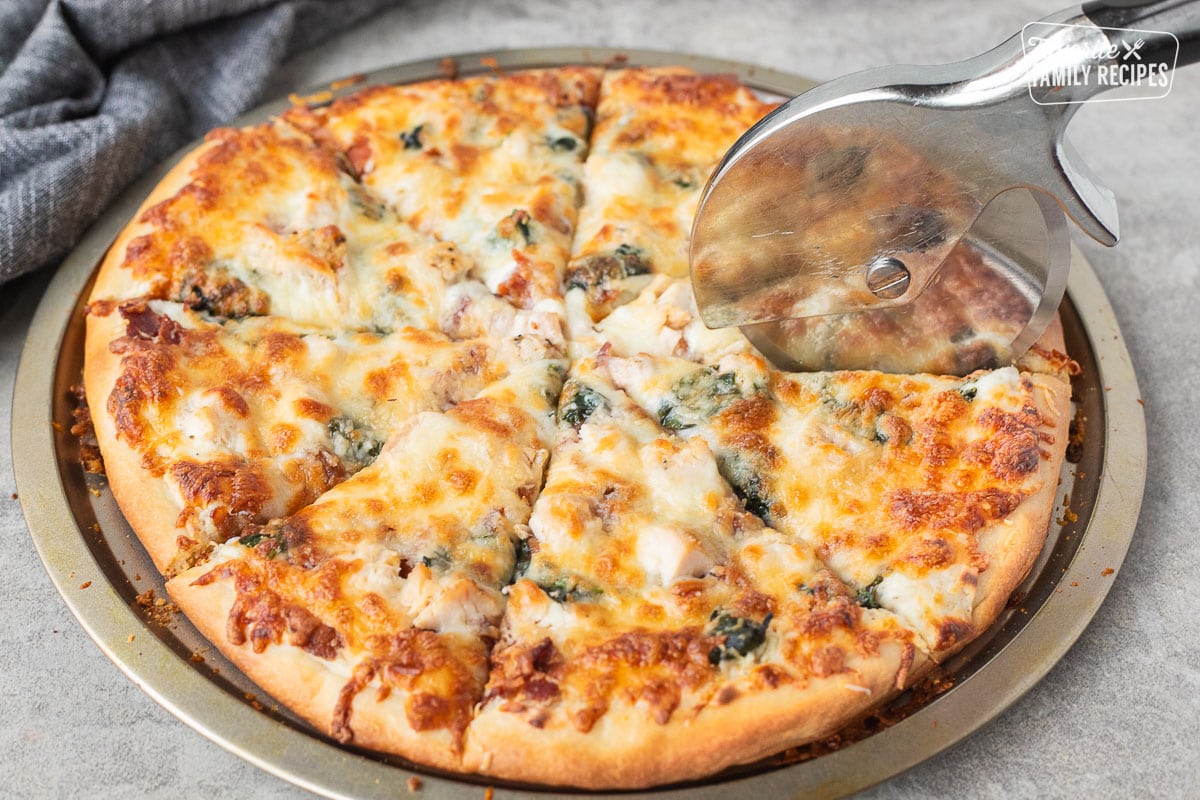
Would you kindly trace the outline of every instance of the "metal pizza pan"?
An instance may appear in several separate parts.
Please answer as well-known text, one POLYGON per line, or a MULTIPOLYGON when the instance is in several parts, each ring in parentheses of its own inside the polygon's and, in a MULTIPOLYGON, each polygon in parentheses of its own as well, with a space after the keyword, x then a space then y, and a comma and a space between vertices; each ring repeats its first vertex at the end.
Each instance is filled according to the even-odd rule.
MULTIPOLYGON (((190 146, 130 187, 99 219, 59 269, 40 301, 19 365, 13 401, 13 461, 21 505, 45 569, 74 615, 103 652, 139 687, 186 724, 234 754, 291 783, 331 798, 391 798, 414 775, 421 779, 423 798, 457 798, 466 786, 493 786, 496 799, 543 796, 548 788, 513 785, 477 777, 438 773, 396 758, 343 747, 276 705, 210 645, 182 615, 170 615, 155 600, 164 597, 163 583, 102 482, 83 471, 71 426, 75 400, 70 388, 81 381, 85 303, 96 267, 113 240, 146 196, 190 146)), ((1044 551, 994 627, 945 665, 940 692, 899 699, 839 748, 805 748, 712 776, 705 780, 625 796, 664 798, 840 797, 892 777, 963 739, 1014 703, 1063 657, 1099 608, 1128 549, 1138 516, 1146 472, 1145 424, 1134 371, 1110 304, 1094 272, 1078 250, 1073 252, 1067 297, 1061 309, 1068 350, 1083 368, 1072 384, 1078 418, 1087 428, 1073 463, 1064 464, 1056 513, 1044 551)), ((603 48, 560 47, 471 53, 452 56, 460 74, 571 64, 626 65, 681 65, 709 73, 733 73, 765 96, 793 96, 814 84, 805 78, 749 64, 675 52, 603 48)), ((442 75, 446 63, 432 59, 387 68, 304 93, 310 99, 348 93, 364 85, 418 81, 442 75)), ((233 124, 255 124, 285 109, 291 101, 284 99, 261 106, 233 124)))

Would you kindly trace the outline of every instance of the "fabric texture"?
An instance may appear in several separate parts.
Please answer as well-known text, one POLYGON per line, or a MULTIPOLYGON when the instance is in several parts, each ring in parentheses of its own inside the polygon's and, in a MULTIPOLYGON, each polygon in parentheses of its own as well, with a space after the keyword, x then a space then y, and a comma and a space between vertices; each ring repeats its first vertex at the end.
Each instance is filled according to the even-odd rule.
POLYGON ((58 262, 123 188, 179 147, 252 107, 275 67, 287 56, 359 21, 395 0, 5 0, 0 3, 0 282, 58 262))

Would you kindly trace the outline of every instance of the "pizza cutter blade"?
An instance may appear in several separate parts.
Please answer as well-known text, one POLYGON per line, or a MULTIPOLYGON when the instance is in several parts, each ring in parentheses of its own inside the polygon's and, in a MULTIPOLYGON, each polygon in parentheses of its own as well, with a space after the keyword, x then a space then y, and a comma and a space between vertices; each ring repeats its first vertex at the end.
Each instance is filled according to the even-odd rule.
POLYGON ((960 374, 1013 361, 1036 340, 1053 317, 1065 289, 1070 257, 1066 216, 1103 245, 1116 245, 1118 234, 1116 201, 1063 138, 1065 127, 1082 102, 1118 83, 1096 80, 1099 73, 1118 75, 1135 47, 1139 63, 1156 65, 1158 74, 1200 59, 1200 1, 1163 0, 1134 7, 1092 3, 1041 20, 987 53, 952 65, 883 67, 829 81, 791 100, 751 128, 726 155, 703 191, 693 226, 691 250, 692 283, 703 320, 711 327, 739 326, 766 356, 785 369, 872 369, 960 374))

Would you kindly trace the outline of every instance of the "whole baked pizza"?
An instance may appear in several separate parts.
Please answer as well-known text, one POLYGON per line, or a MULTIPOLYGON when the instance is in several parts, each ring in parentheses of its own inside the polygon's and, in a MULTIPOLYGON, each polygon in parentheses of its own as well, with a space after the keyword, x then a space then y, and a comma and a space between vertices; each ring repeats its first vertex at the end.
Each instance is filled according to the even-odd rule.
POLYGON ((771 107, 734 79, 676 69, 566 67, 366 88, 320 107, 299 104, 261 126, 214 131, 159 184, 105 257, 88 307, 85 385, 112 492, 182 610, 213 643, 261 687, 333 739, 444 769, 545 784, 601 788, 639 787, 700 777, 828 735, 895 696, 994 622, 1044 544, 1067 436, 1070 362, 1054 332, 1021 363, 961 377, 860 372, 788 373, 772 368, 737 330, 707 330, 698 317, 688 278, 688 234, 700 190, 726 148, 771 107))

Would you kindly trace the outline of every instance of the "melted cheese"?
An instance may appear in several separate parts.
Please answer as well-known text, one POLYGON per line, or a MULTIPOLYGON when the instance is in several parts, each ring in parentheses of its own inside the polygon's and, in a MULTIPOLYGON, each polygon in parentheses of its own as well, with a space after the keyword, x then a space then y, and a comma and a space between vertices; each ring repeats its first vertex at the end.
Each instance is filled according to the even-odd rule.
POLYGON ((960 378, 853 373, 780 375, 765 382, 756 360, 742 355, 725 356, 716 368, 742 376, 719 387, 711 378, 713 368, 678 359, 641 355, 630 359, 612 358, 609 368, 617 383, 646 410, 665 420, 680 420, 681 434, 703 438, 719 456, 724 474, 743 494, 749 507, 779 529, 804 541, 847 583, 866 592, 876 582, 875 599, 899 615, 935 650, 962 639, 953 626, 970 626, 978 578, 988 564, 976 537, 1001 521, 1040 486, 1037 469, 1043 459, 1033 386, 1012 367, 960 378), (714 399, 696 396, 695 386, 731 393, 714 399))
POLYGON ((718 76, 698 76, 684 69, 665 67, 609 71, 604 77, 591 152, 585 166, 586 199, 579 213, 578 229, 572 248, 568 276, 576 275, 575 284, 585 284, 590 317, 600 319, 639 290, 637 274, 646 272, 684 278, 688 275, 688 238, 698 197, 713 168, 739 135, 771 108, 734 80, 718 76), (614 275, 613 264, 622 264, 614 275))
POLYGON ((330 733, 352 738, 351 709, 401 691, 410 727, 458 743, 476 715, 517 715, 549 738, 634 716, 645 725, 687 724, 744 695, 784 685, 817 688, 881 699, 906 681, 918 647, 940 658, 967 633, 1007 516, 1039 487, 1044 441, 1033 384, 1014 368, 956 378, 855 373, 788 375, 773 371, 737 330, 709 330, 699 317, 686 275, 690 221, 707 175, 736 136, 770 108, 730 78, 698 76, 678 68, 608 70, 563 68, 367 89, 319 109, 295 108, 265 126, 215 133, 174 194, 141 215, 120 258, 126 286, 146 296, 123 309, 128 333, 113 344, 122 366, 113 395, 90 404, 114 414, 118 435, 182 508, 179 564, 208 550, 208 561, 186 576, 192 587, 227 581, 238 596, 224 628, 233 646, 298 648, 345 680, 330 733))
MULTIPOLYGON (((246 520, 260 523, 295 510, 372 461, 390 432, 421 411, 446 409, 461 403, 513 372, 560 351, 540 334, 558 335, 552 319, 514 319, 510 336, 453 342, 438 334, 406 329, 390 335, 344 333, 333 336, 313 333, 271 317, 214 324, 176 304, 158 302, 149 311, 176 322, 175 341, 130 339, 122 370, 136 385, 146 385, 137 395, 114 394, 114 408, 143 422, 137 431, 127 425, 125 441, 163 465, 187 462, 228 473, 229 480, 252 481, 257 493, 242 505, 246 520)), ((221 534, 212 520, 236 502, 212 495, 220 490, 217 475, 167 470, 167 480, 182 509, 195 511, 185 516, 189 537, 203 544, 241 531, 239 526, 221 534)))
POLYGON ((322 113, 322 121, 346 148, 363 147, 373 156, 362 177, 365 185, 385 200, 418 229, 459 245, 474 262, 473 275, 494 290, 522 304, 557 295, 575 221, 578 190, 582 180, 590 110, 594 105, 599 71, 569 68, 550 72, 530 72, 406 86, 377 87, 339 102, 322 113), (557 103, 545 103, 550 84, 562 99, 557 103))

